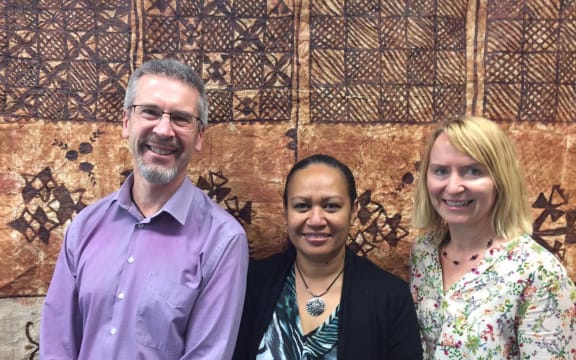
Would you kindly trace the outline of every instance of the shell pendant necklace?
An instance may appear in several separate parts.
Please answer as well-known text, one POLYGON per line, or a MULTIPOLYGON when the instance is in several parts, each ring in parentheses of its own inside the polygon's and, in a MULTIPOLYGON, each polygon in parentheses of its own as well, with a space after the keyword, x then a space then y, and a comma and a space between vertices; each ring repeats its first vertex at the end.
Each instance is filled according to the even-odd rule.
MULTIPOLYGON (((463 261, 473 261, 477 260, 480 254, 478 253, 473 254, 470 258, 463 260, 456 260, 449 258, 447 252, 444 247, 442 251, 442 255, 445 256, 443 257, 452 263, 456 266, 460 265, 463 261)), ((493 242, 493 238, 490 238, 487 243, 487 247, 485 248, 489 249, 492 246, 493 242)))
POLYGON ((325 310, 326 306, 324 301, 322 298, 331 288, 344 271, 344 268, 339 272, 326 289, 322 293, 317 295, 313 293, 310 289, 303 276, 295 260, 294 264, 304 285, 306 290, 311 297, 306 303, 306 310, 308 314, 315 317, 320 316, 325 310))

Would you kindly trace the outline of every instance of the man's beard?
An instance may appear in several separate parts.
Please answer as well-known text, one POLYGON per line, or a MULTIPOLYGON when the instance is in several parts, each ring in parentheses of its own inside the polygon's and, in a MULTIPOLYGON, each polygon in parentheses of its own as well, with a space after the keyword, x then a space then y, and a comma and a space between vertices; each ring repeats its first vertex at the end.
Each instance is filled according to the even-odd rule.
POLYGON ((174 167, 167 169, 157 167, 153 167, 145 164, 140 156, 137 156, 137 164, 140 174, 149 182, 153 184, 162 185, 167 184, 174 180, 178 174, 178 167, 177 163, 174 167))
MULTIPOLYGON (((142 155, 146 151, 151 151, 146 148, 147 139, 135 145, 138 148, 131 151, 135 154, 136 165, 140 173, 144 179, 153 184, 160 185, 168 184, 178 176, 180 168, 180 158, 181 154, 176 153, 176 162, 173 167, 167 169, 165 168, 145 164, 142 155)), ((172 145, 174 143, 156 138, 155 141, 156 144, 163 144, 172 145)))

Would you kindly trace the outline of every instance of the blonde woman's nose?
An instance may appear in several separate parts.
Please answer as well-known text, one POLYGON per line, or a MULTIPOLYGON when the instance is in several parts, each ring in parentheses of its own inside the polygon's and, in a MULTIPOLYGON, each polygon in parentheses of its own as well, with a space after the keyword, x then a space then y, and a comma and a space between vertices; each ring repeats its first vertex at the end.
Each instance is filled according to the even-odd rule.
POLYGON ((462 192, 464 189, 463 181, 462 177, 458 174, 454 173, 449 177, 446 190, 451 193, 455 193, 462 192))

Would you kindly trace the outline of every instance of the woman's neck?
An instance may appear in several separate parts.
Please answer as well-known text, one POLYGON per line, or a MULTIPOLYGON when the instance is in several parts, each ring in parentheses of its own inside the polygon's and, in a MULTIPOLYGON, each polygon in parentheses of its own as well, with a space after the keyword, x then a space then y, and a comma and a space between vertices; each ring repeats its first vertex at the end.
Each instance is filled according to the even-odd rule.
POLYGON ((345 249, 344 249, 332 258, 319 260, 311 257, 306 256, 297 251, 296 260, 298 266, 303 275, 307 278, 314 279, 320 279, 333 276, 340 272, 344 268, 345 254, 345 249))
POLYGON ((479 228, 461 227, 450 227, 443 242, 444 246, 450 244, 451 247, 460 251, 474 250, 482 248, 485 248, 487 242, 497 237, 496 233, 491 228, 483 227, 479 228))

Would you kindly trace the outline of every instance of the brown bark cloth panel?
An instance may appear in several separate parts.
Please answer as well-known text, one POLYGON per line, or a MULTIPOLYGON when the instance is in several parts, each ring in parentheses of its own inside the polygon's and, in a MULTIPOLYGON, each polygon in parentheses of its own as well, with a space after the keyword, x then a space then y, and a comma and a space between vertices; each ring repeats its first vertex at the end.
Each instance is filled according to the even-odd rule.
POLYGON ((280 202, 284 176, 295 161, 316 152, 333 154, 351 166, 358 180, 361 207, 349 237, 349 246, 384 268, 406 278, 409 246, 416 235, 410 224, 415 175, 425 136, 439 120, 463 113, 485 115, 500 123, 516 142, 525 170, 534 217, 534 237, 558 256, 576 279, 576 181, 575 110, 576 90, 576 3, 557 0, 500 1, 474 0, 241 0, 102 1, 82 0, 7 0, 0 2, 0 344, 0 359, 37 359, 40 305, 47 289, 66 226, 82 208, 118 188, 131 168, 131 158, 120 135, 123 89, 131 72, 148 58, 177 57, 201 72, 209 90, 211 123, 202 152, 192 161, 190 178, 243 224, 249 236, 251 255, 260 258, 279 251, 286 238, 280 202))

